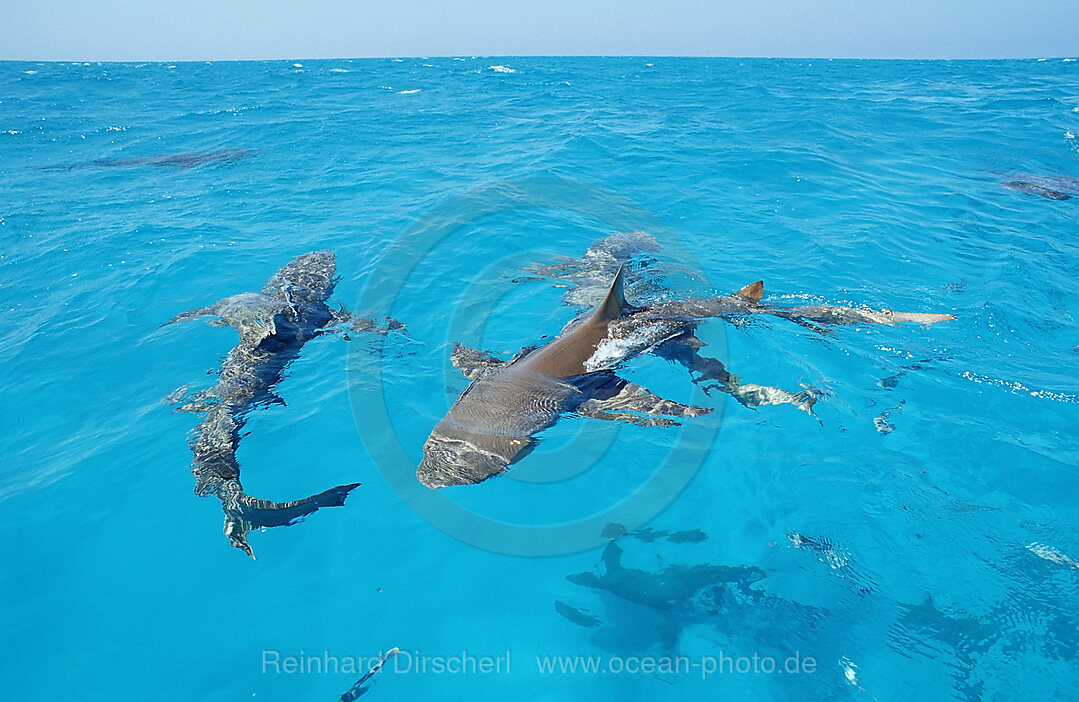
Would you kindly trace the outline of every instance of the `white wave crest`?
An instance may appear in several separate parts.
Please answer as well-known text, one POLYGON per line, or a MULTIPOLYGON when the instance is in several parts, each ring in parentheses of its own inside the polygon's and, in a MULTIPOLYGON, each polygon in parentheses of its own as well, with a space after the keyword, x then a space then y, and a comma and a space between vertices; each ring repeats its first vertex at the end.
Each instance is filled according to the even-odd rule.
POLYGON ((1040 558, 1057 564, 1079 570, 1079 563, 1070 557, 1055 548, 1041 544, 1037 542, 1033 542, 1027 546, 1028 550, 1040 558))
POLYGON ((502 73, 515 73, 517 70, 503 65, 492 65, 488 67, 491 70, 502 73))

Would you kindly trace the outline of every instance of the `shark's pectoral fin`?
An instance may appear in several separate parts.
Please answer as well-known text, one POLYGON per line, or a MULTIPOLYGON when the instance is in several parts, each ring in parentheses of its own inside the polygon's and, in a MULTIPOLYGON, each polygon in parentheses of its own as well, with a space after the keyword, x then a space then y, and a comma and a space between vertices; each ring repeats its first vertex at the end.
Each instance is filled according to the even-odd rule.
POLYGON ((812 408, 820 393, 809 388, 797 393, 792 393, 778 388, 742 382, 727 370, 719 360, 701 354, 699 350, 704 344, 690 330, 661 344, 654 349, 655 354, 669 361, 683 365, 689 370, 694 383, 699 385, 707 392, 718 390, 729 394, 746 407, 755 407, 764 405, 791 404, 811 414, 812 408))
POLYGON ((671 426, 679 424, 669 417, 697 417, 712 412, 710 408, 687 405, 659 397, 637 384, 617 378, 613 382, 603 387, 598 394, 583 402, 576 408, 576 412, 583 416, 599 419, 624 421, 643 426, 671 426))
POLYGON ((769 386, 763 386, 752 383, 742 383, 736 375, 731 374, 727 382, 719 386, 721 390, 728 393, 740 403, 747 407, 755 407, 769 405, 791 404, 811 415, 814 414, 812 408, 821 394, 819 390, 803 386, 803 391, 796 393, 792 393, 783 389, 769 386))
POLYGON ((728 382, 729 374, 722 363, 717 359, 702 355, 699 351, 704 345, 693 333, 693 329, 690 329, 654 347, 652 353, 668 361, 682 365, 689 371, 694 382, 708 389, 705 383, 709 381, 721 384, 728 382))
POLYGON ((206 316, 219 316, 219 308, 223 301, 210 305, 181 313, 166 321, 163 325, 171 324, 177 322, 193 320, 206 316))
POLYGON ((491 352, 474 349, 455 343, 451 356, 451 362, 470 380, 474 380, 488 370, 504 366, 507 362, 500 359, 491 352))
POLYGON ((331 319, 321 333, 345 333, 348 341, 347 332, 354 332, 359 333, 374 332, 384 337, 391 331, 405 330, 405 325, 392 317, 385 317, 383 324, 368 314, 355 314, 350 312, 342 306, 338 309, 330 309, 331 319))
POLYGON ((216 326, 232 326, 238 330, 241 345, 248 348, 255 348, 267 337, 276 333, 276 315, 288 312, 288 306, 285 301, 259 293, 244 293, 224 298, 211 305, 177 315, 164 324, 170 324, 174 322, 191 320, 206 316, 219 318, 209 322, 216 326))
POLYGON ((219 398, 210 391, 204 390, 189 392, 191 386, 187 384, 177 389, 164 398, 165 404, 176 405, 174 412, 185 412, 200 413, 208 411, 220 402, 219 398))
POLYGON ((914 322, 928 326, 938 322, 956 320, 954 315, 943 313, 916 313, 898 312, 886 309, 880 310, 822 305, 809 305, 788 308, 768 307, 757 307, 750 311, 782 317, 812 328, 807 322, 840 325, 871 324, 893 325, 905 322, 914 322))
POLYGON ((679 422, 668 417, 639 415, 628 412, 611 412, 583 406, 578 411, 578 413, 589 418, 614 421, 622 421, 639 426, 659 427, 679 426, 679 422))

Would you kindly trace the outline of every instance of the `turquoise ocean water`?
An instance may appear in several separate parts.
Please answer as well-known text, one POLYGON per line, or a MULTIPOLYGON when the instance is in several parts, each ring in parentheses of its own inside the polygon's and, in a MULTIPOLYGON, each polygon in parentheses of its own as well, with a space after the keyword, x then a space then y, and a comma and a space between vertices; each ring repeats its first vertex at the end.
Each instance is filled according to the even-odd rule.
POLYGON ((1053 699, 1073 695, 1079 679, 1079 319, 1079 191, 1065 178, 1079 176, 1079 63, 1070 61, 904 62, 652 59, 437 59, 155 64, 0 63, 0 679, 10 700, 335 700, 358 679, 346 663, 400 646, 364 699, 682 700, 687 699, 1053 699), (744 408, 726 397, 697 395, 686 374, 652 357, 631 361, 622 372, 662 396, 714 406, 707 443, 695 429, 624 427, 570 416, 543 434, 540 447, 510 474, 476 487, 445 490, 438 526, 409 485, 424 439, 466 383, 447 366, 453 340, 508 354, 556 333, 575 314, 556 285, 520 274, 525 265, 583 253, 592 241, 624 229, 647 229, 663 242, 667 268, 700 272, 670 277, 684 293, 726 292, 763 278, 769 299, 955 314, 954 323, 840 328, 825 336, 781 319, 704 323, 699 334, 734 373, 751 382, 825 390, 813 418, 790 407, 744 408), (323 248, 337 252, 339 303, 403 320, 406 333, 310 341, 277 390, 286 403, 252 412, 238 454, 245 489, 261 499, 292 500, 342 483, 363 482, 344 507, 322 510, 301 524, 250 535, 257 562, 227 544, 218 500, 194 496, 186 436, 198 420, 161 401, 178 386, 207 387, 236 333, 201 323, 159 326, 173 315, 261 285, 294 255, 323 248), (677 497, 620 539, 617 569, 591 525, 589 545, 538 558, 530 534, 470 532, 465 514, 524 525, 574 524, 633 494, 660 465, 694 465, 677 497), (1008 189, 1000 181, 1044 177, 1078 197, 1061 201, 1008 189), (812 672, 737 671, 756 659, 814 659, 812 672), (549 656, 594 656, 603 672, 541 671, 549 656), (419 670, 422 658, 466 655, 465 674, 419 670), (272 662, 314 657, 339 669, 287 673, 272 662), (645 658, 684 658, 690 669, 634 671, 645 658), (480 658, 508 658, 495 673, 479 671, 480 658))

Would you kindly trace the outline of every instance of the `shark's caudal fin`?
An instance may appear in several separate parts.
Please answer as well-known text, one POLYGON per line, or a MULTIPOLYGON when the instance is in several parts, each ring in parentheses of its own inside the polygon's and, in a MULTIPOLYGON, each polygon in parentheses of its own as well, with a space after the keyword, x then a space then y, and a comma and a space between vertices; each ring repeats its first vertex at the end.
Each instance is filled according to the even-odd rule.
POLYGON ((763 296, 763 281, 757 281, 745 286, 736 292, 735 295, 754 302, 759 302, 763 296))
POLYGON ((253 553, 247 542, 246 535, 252 530, 265 527, 288 526, 323 507, 342 506, 349 493, 360 484, 356 483, 338 486, 304 499, 285 503, 277 503, 253 498, 241 492, 236 497, 231 510, 226 505, 225 533, 234 547, 239 548, 253 558, 253 553))
POLYGON ((627 305, 624 295, 624 264, 619 268, 605 299, 596 310, 591 321, 596 322, 607 322, 616 319, 621 316, 627 305))

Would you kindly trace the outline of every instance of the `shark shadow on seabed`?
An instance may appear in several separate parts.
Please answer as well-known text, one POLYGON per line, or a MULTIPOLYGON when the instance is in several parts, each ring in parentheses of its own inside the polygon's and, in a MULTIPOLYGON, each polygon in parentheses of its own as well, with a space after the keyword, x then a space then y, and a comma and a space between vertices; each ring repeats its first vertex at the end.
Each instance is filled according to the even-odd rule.
POLYGON ((1005 588, 990 588, 982 602, 953 602, 945 600, 945 592, 935 599, 929 591, 918 604, 898 603, 898 614, 889 631, 887 646, 909 660, 936 664, 938 673, 952 679, 954 696, 966 702, 988 699, 1062 699, 1073 695, 1075 670, 1079 670, 1079 571, 1079 563, 1054 548, 1034 541, 1024 548, 1012 546, 987 564, 1004 578, 1005 588))
POLYGON ((628 258, 652 237, 640 233, 641 242, 625 241, 629 235, 616 235, 596 242, 580 260, 564 259, 555 269, 534 271, 572 281, 577 302, 589 299, 597 281, 614 267, 599 305, 567 323, 558 337, 542 346, 527 346, 507 361, 492 353, 456 344, 450 359, 471 382, 427 438, 416 478, 429 488, 477 484, 502 473, 534 449, 537 434, 555 424, 564 413, 654 427, 677 426, 677 419, 707 415, 712 409, 672 402, 616 374, 623 362, 650 353, 686 368, 692 380, 708 392, 715 390, 728 393, 746 407, 791 404, 810 414, 820 392, 808 387, 798 393, 742 381, 718 360, 701 354, 704 343, 694 334, 698 325, 711 318, 742 318, 763 314, 784 318, 823 333, 820 325, 889 324, 912 322, 927 325, 956 318, 950 314, 910 313, 821 305, 783 307, 763 303, 763 282, 751 283, 733 294, 676 301, 667 296, 629 301, 624 290, 641 287, 628 258))
MULTIPOLYGON (((617 656, 684 658, 697 661, 707 656, 720 661, 752 656, 769 657, 781 667, 794 656, 813 659, 813 667, 823 675, 778 675, 770 683, 796 685, 801 698, 809 688, 834 697, 848 686, 835 662, 842 658, 835 629, 843 623, 826 609, 773 595, 764 590, 765 572, 759 567, 692 562, 710 547, 701 542, 672 539, 676 535, 644 530, 621 535, 607 544, 595 569, 567 575, 567 582, 584 589, 555 602, 555 611, 570 623, 587 629, 592 644, 617 656)), ((656 676, 673 685, 677 676, 656 676)))
POLYGON ((246 536, 253 529, 291 525, 322 507, 341 506, 358 483, 342 485, 300 500, 278 503, 253 498, 245 493, 239 479, 240 468, 235 454, 249 411, 270 404, 285 404, 274 392, 290 363, 297 357, 305 343, 325 334, 344 332, 372 332, 382 335, 404 326, 388 317, 384 324, 329 307, 327 302, 337 282, 334 252, 318 251, 301 255, 279 270, 258 293, 246 293, 227 297, 214 304, 175 316, 165 324, 211 316, 213 325, 235 327, 240 338, 218 370, 218 383, 206 390, 188 394, 186 386, 169 395, 168 402, 179 405, 179 410, 204 414, 189 440, 194 456, 192 464, 196 495, 216 495, 221 501, 225 516, 224 530, 232 545, 255 558, 246 536))

